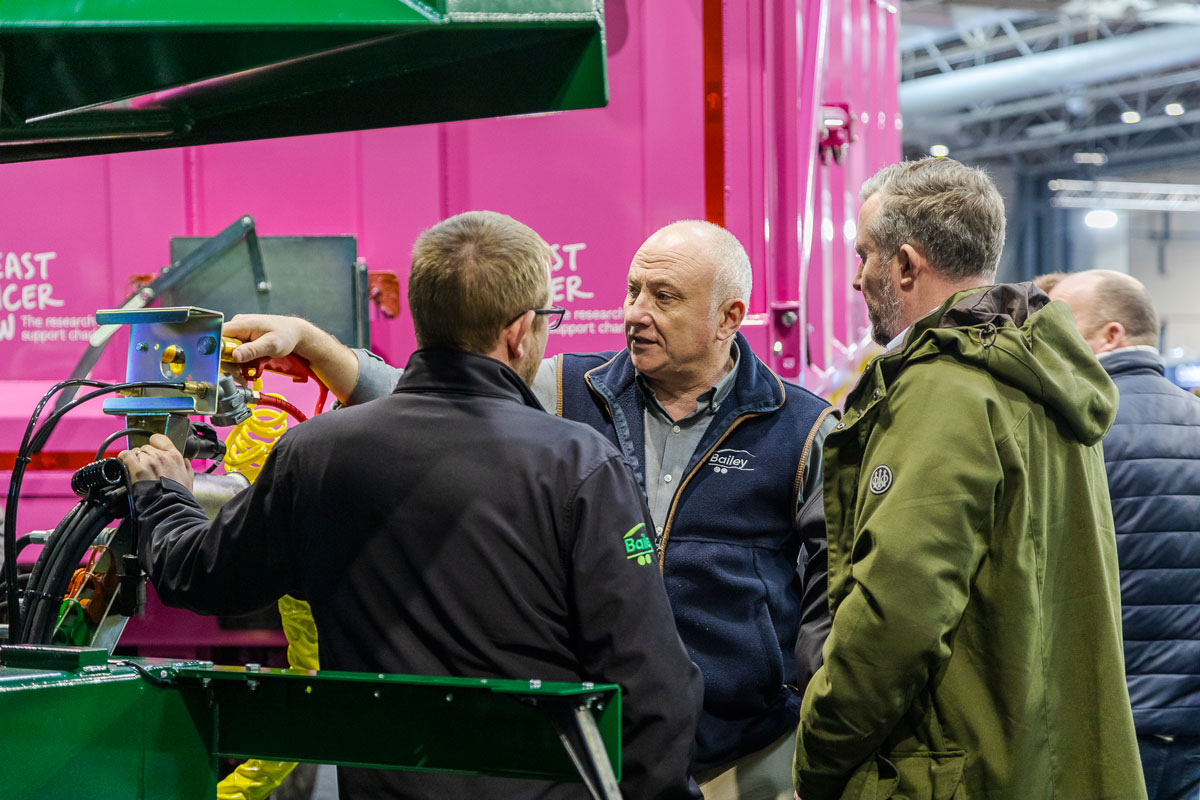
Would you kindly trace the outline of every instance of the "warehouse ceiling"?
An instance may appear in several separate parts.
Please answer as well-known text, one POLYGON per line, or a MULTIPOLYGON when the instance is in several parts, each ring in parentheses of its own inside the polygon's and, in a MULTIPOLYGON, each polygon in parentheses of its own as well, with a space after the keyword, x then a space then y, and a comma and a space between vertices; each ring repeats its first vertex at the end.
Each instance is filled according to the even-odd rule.
POLYGON ((1167 0, 1031 0, 1003 5, 963 0, 902 0, 900 41, 905 154, 913 158, 944 146, 952 157, 971 162, 1003 162, 1026 172, 1081 170, 1200 157, 1200 4, 1167 0))

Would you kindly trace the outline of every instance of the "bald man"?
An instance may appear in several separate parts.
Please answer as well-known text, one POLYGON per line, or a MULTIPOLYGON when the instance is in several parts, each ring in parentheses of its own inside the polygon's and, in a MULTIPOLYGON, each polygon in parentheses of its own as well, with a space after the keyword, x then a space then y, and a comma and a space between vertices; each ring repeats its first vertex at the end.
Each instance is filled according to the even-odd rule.
MULTIPOLYGON (((691 767, 708 800, 770 800, 792 798, 790 769, 802 693, 817 665, 829 621, 824 579, 825 549, 820 445, 836 422, 826 401, 779 378, 755 355, 739 330, 749 305, 753 273, 745 249, 729 231, 705 221, 684 220, 655 231, 638 249, 629 268, 624 306, 625 350, 565 355, 543 361, 532 388, 546 410, 592 426, 618 447, 644 489, 654 524, 653 552, 663 576, 679 634, 704 677, 704 703, 691 767)), ((301 319, 242 315, 229 321, 226 334, 251 341, 233 355, 241 360, 293 352, 306 357, 334 394, 351 405, 391 393, 400 373, 368 352, 349 350, 301 319)))
POLYGON ((1079 331, 1118 387, 1120 398, 1116 420, 1103 442, 1122 574, 1123 631, 1127 678, 1149 797, 1153 800, 1194 800, 1200 792, 1200 646, 1200 400, 1165 379, 1163 361, 1158 351, 1158 318, 1144 285, 1125 274, 1102 269, 1066 275, 1049 290, 1051 299, 1065 301, 1074 313, 1079 331))

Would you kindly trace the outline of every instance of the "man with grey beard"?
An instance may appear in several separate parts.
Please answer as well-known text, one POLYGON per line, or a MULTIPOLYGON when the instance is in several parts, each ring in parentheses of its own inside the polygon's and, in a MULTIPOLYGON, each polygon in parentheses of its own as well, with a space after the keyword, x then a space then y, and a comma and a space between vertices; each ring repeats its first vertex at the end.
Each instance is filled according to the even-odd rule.
POLYGON ((948 159, 931 158, 887 167, 864 184, 856 250, 860 260, 852 283, 864 295, 875 339, 888 351, 870 363, 848 399, 845 415, 825 441, 824 491, 829 553, 828 590, 833 619, 821 666, 807 688, 801 711, 794 768, 796 796, 808 800, 863 797, 1134 800, 1145 797, 1122 661, 1119 585, 1112 517, 1099 443, 1116 415, 1116 390, 1080 336, 1069 310, 1029 284, 992 285, 1006 228, 1002 199, 985 173, 948 159))

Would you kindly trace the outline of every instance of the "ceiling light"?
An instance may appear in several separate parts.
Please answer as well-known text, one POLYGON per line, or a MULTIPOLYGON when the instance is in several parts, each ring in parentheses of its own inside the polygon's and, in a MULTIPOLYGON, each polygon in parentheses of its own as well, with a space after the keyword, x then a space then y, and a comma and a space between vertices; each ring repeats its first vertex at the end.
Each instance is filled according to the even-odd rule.
POLYGON ((1106 209, 1095 209, 1086 214, 1084 220, 1086 226, 1098 229, 1107 229, 1115 227, 1119 221, 1119 217, 1114 211, 1106 209))
POLYGON ((935 144, 931 146, 929 151, 932 156, 937 157, 944 157, 948 156, 950 151, 947 145, 941 144, 935 144))
POLYGON ((1180 116, 1184 114, 1184 108, 1182 104, 1175 102, 1167 104, 1164 108, 1164 112, 1170 116, 1180 116))
POLYGON ((1122 113, 1120 116, 1121 121, 1127 124, 1135 124, 1141 121, 1141 116, 1139 112, 1133 110, 1129 110, 1122 113))
POLYGON ((1077 152, 1072 155, 1074 163, 1082 165, 1104 166, 1108 161, 1106 154, 1102 152, 1077 152))

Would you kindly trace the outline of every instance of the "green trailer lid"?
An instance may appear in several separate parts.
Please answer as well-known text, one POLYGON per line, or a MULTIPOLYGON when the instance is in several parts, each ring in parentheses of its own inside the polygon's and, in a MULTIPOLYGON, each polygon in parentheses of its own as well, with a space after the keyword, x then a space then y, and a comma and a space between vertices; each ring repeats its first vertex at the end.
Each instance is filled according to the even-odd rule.
POLYGON ((5 0, 0 5, 0 162, 16 161, 320 133, 603 106, 607 101, 601 0, 263 0, 5 0))

